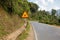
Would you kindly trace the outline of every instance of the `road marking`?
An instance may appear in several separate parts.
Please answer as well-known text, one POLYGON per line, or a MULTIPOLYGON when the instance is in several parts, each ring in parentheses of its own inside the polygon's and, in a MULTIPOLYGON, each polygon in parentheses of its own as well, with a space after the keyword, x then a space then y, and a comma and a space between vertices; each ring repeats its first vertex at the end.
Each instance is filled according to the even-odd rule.
POLYGON ((35 39, 38 40, 36 31, 35 30, 33 25, 32 24, 35 35, 35 39))

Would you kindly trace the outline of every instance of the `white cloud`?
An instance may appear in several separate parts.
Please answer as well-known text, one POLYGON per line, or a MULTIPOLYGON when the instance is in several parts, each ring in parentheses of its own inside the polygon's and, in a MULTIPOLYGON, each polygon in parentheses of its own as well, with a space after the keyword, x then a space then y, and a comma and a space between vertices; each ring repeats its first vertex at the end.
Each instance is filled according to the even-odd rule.
POLYGON ((45 6, 47 6, 47 2, 44 0, 30 0, 30 3, 32 1, 37 4, 41 4, 45 6))
POLYGON ((38 4, 40 8, 37 10, 41 10, 39 9, 43 10, 47 10, 47 5, 48 5, 46 1, 44 0, 34 0, 34 3, 38 4))
POLYGON ((43 10, 48 10, 55 9, 57 9, 55 10, 60 9, 59 7, 54 4, 55 2, 55 0, 30 0, 30 2, 34 2, 35 3, 39 6, 39 11, 40 9, 43 10), (50 3, 49 4, 49 2, 50 2, 50 3), (51 3, 53 4, 50 4, 51 3), (50 7, 50 5, 51 5, 51 6, 50 7))
POLYGON ((35 0, 34 1, 34 3, 39 4, 39 1, 35 0))
POLYGON ((47 8, 44 6, 39 6, 41 7, 37 10, 46 10, 47 12, 47 8))
POLYGON ((60 7, 56 6, 52 6, 54 7, 50 7, 49 10, 54 9, 56 10, 60 9, 60 7))
POLYGON ((55 6, 52 8, 57 10, 60 9, 60 7, 56 6, 55 6))
POLYGON ((47 6, 47 2, 44 0, 38 0, 38 2, 44 4, 42 5, 47 6))
POLYGON ((48 2, 54 3, 54 0, 48 0, 48 2))

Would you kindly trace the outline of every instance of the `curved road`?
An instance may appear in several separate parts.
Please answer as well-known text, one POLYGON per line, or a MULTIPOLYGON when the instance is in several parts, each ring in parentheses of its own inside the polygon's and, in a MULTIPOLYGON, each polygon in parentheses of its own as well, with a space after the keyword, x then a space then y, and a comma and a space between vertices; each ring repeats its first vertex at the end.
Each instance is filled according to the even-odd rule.
POLYGON ((40 23, 32 21, 30 21, 31 26, 32 25, 35 32, 35 34, 36 38, 35 36, 36 40, 60 40, 60 28, 59 28, 52 26, 51 26, 47 24, 40 23))

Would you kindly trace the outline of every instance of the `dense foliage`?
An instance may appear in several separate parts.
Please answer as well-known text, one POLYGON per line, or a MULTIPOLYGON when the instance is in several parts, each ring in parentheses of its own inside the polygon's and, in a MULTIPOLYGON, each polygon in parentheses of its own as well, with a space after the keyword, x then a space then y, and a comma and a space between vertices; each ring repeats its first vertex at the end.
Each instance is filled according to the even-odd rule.
POLYGON ((13 13, 17 14, 21 16, 24 11, 30 12, 29 11, 28 1, 26 0, 0 0, 0 4, 4 7, 5 10, 12 14, 13 13))
POLYGON ((36 11, 36 12, 31 14, 32 15, 32 20, 38 20, 39 22, 46 23, 46 24, 55 24, 55 25, 60 25, 60 18, 59 18, 55 15, 56 14, 56 10, 55 9, 52 9, 51 13, 48 12, 48 11, 45 11, 45 10, 36 11), (33 14, 33 15, 32 15, 33 14))
POLYGON ((32 20, 38 20, 38 21, 43 23, 50 24, 60 25, 60 16, 59 19, 56 15, 56 12, 58 12, 54 9, 51 10, 51 14, 49 11, 41 10, 38 11, 38 5, 33 3, 28 4, 30 5, 30 9, 32 14, 31 15, 32 20))
POLYGON ((54 9, 52 9, 51 14, 51 16, 49 12, 44 10, 39 10, 38 12, 38 8, 39 8, 37 4, 30 2, 29 2, 26 0, 0 0, 0 4, 1 4, 3 8, 11 14, 13 14, 14 13, 20 15, 18 16, 22 16, 22 14, 25 10, 26 11, 31 14, 29 14, 30 16, 29 17, 33 20, 38 20, 39 22, 52 24, 60 24, 60 16, 58 19, 56 15, 56 10, 54 9))
POLYGON ((38 5, 34 4, 36 3, 29 2, 30 9, 32 13, 35 13, 38 9, 38 5))

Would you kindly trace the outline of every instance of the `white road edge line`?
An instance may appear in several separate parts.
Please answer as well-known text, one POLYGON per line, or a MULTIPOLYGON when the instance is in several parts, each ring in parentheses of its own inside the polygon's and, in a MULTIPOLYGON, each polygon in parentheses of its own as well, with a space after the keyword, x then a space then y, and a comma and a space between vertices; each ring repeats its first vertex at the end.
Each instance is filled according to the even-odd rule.
POLYGON ((32 24, 35 35, 35 39, 38 40, 36 31, 35 30, 33 25, 32 24))

